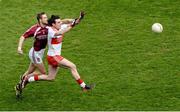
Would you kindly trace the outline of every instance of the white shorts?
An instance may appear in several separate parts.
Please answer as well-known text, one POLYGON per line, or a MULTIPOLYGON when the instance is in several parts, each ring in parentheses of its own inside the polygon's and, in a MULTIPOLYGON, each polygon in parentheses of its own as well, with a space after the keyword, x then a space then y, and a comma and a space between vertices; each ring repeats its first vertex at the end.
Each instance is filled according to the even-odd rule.
POLYGON ((45 49, 43 49, 39 51, 35 51, 33 47, 32 47, 29 52, 29 57, 32 63, 36 64, 40 64, 43 63, 42 57, 43 59, 45 49))

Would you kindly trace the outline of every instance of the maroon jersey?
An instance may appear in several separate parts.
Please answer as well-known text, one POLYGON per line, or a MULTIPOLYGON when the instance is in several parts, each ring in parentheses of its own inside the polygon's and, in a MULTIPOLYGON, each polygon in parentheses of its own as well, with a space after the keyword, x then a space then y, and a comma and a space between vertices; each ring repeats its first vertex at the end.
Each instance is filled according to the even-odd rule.
POLYGON ((33 46, 35 51, 40 51, 40 50, 45 48, 47 44, 47 40, 48 30, 46 27, 42 27, 38 24, 36 24, 34 25, 26 31, 23 35, 24 38, 34 37, 35 41, 34 39, 34 45, 33 46))

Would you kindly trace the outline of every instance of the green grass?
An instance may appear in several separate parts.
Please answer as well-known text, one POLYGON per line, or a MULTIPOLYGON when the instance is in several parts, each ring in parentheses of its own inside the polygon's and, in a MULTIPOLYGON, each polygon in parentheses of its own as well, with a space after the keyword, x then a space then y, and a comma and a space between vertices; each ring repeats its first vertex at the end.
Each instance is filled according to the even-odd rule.
MULTIPOLYGON (((0 0, 0 59, 0 110, 180 110, 180 34, 180 15, 179 0, 0 0), (52 14, 58 14, 63 18, 74 18, 78 16, 80 10, 84 10, 87 14, 85 18, 80 25, 79 25, 66 35, 63 44, 63 48, 62 55, 76 64, 83 79, 88 83, 95 82, 97 87, 91 92, 87 93, 82 93, 79 87, 74 80, 68 70, 64 69, 60 69, 54 82, 42 82, 30 84, 24 91, 22 100, 16 100, 13 87, 17 82, 20 76, 27 68, 29 63, 28 52, 32 45, 33 39, 27 40, 24 45, 24 49, 25 55, 19 56, 16 52, 18 40, 21 35, 25 30, 36 22, 35 16, 37 12, 45 11, 49 16, 52 14), (164 32, 160 34, 151 33, 151 25, 155 22, 159 22, 163 24, 164 28, 164 32)), ((47 63, 45 58, 44 60, 47 69, 47 63)))

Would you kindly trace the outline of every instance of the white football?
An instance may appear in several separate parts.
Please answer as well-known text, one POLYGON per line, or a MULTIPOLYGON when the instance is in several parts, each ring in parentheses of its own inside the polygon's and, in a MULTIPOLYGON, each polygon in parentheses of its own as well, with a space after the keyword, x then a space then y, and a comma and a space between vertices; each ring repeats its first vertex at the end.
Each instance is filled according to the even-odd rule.
POLYGON ((161 33, 163 30, 163 26, 159 23, 154 23, 152 26, 152 31, 157 33, 161 33))

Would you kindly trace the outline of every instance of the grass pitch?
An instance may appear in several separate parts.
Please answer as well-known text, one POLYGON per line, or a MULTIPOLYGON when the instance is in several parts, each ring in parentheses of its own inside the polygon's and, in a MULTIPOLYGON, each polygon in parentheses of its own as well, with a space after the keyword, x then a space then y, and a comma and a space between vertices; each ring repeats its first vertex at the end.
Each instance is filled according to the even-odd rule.
MULTIPOLYGON (((180 15, 179 0, 92 0, 0 0, 0 63, 0 110, 180 110, 180 24, 180 15), (67 69, 60 69, 54 82, 42 82, 29 84, 24 91, 22 100, 16 100, 13 87, 17 82, 21 74, 25 72, 29 64, 28 53, 32 45, 33 39, 28 39, 24 45, 24 56, 19 56, 16 52, 18 40, 22 33, 32 25, 36 23, 35 17, 38 12, 45 11, 49 16, 52 14, 57 14, 64 18, 74 18, 78 16, 80 10, 83 10, 87 13, 85 19, 76 27, 65 36, 63 44, 62 55, 76 64, 78 68, 79 72, 86 83, 96 82, 96 88, 91 92, 83 94, 67 69), (165 30, 160 34, 156 34, 151 31, 151 25, 156 22, 160 22, 163 26, 165 30)), ((44 61, 47 67, 46 59, 44 61)))

